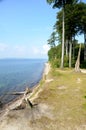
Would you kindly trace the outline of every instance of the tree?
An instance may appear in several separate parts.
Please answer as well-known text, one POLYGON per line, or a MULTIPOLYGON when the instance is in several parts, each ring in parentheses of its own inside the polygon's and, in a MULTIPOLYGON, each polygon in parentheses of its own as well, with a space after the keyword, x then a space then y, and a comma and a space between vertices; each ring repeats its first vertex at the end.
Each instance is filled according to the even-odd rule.
MULTIPOLYGON (((86 19, 86 4, 82 3, 76 3, 78 4, 73 3, 75 4, 67 4, 65 7, 65 39, 66 57, 68 57, 68 52, 69 54, 69 66, 70 68, 72 63, 71 62, 72 58, 71 60, 72 54, 74 58, 74 47, 75 45, 73 44, 76 44, 75 36, 78 34, 84 33, 85 38, 84 39, 85 43, 84 46, 85 44, 84 58, 85 60, 86 54, 86 34, 85 36, 86 28, 86 21, 85 23, 86 19), (72 53, 73 50, 73 55, 72 53)), ((62 14, 62 9, 59 13, 58 11, 57 18, 57 20, 54 26, 54 27, 58 33, 59 35, 59 37, 61 37, 62 29, 62 18, 61 20, 62 14)))
POLYGON ((70 4, 72 4, 78 2, 78 0, 47 0, 48 3, 51 4, 53 3, 53 8, 57 7, 58 8, 62 8, 63 15, 62 16, 62 22, 63 20, 62 25, 62 50, 61 63, 61 68, 65 67, 64 66, 64 43, 65 39, 64 41, 65 35, 65 20, 64 22, 65 16, 65 5, 70 4))
MULTIPOLYGON (((66 5, 65 14, 65 44, 66 52, 65 50, 67 59, 68 57, 68 53, 69 55, 69 67, 71 67, 71 63, 72 51, 72 39, 75 35, 76 33, 75 29, 76 27, 76 23, 73 16, 75 15, 73 13, 74 9, 74 5, 66 5)), ((62 15, 62 9, 57 15, 57 20, 55 26, 54 26, 59 35, 59 37, 61 37, 62 29, 62 17, 61 19, 62 15)))
POLYGON ((80 69, 80 57, 81 49, 81 45, 80 43, 79 52, 78 50, 78 55, 75 66, 75 72, 81 72, 80 69))
POLYGON ((75 15, 75 20, 77 20, 77 28, 76 29, 78 30, 78 34, 84 34, 84 60, 86 60, 86 4, 80 1, 81 2, 76 5, 75 6, 75 12, 74 17, 75 15))
POLYGON ((50 45, 51 48, 57 46, 55 44, 56 38, 57 40, 56 33, 57 32, 53 32, 50 37, 51 38, 47 40, 49 45, 50 45))
POLYGON ((82 3, 79 5, 81 5, 82 11, 81 24, 80 22, 81 26, 81 31, 84 35, 84 60, 86 60, 86 4, 82 3))
POLYGON ((56 20, 57 20, 54 26, 54 31, 55 29, 57 34, 58 32, 58 39, 56 39, 60 42, 58 43, 62 43, 62 10, 57 13, 56 20))

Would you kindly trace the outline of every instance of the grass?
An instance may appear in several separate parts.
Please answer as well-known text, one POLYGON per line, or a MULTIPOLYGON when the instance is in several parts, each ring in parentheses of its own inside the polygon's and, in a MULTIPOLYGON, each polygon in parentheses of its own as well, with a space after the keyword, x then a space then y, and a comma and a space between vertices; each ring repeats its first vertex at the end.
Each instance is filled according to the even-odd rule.
POLYGON ((40 89, 43 85, 45 81, 45 80, 46 79, 42 78, 37 86, 35 86, 34 91, 31 95, 30 98, 33 98, 38 92, 39 90, 40 92, 40 89))
POLYGON ((57 129, 60 130, 66 130, 68 129, 73 130, 73 129, 75 130, 75 128, 79 129, 83 128, 81 127, 86 124, 86 74, 80 73, 76 73, 72 70, 74 69, 66 69, 62 70, 58 69, 55 70, 56 69, 52 70, 51 71, 46 78, 55 79, 52 82, 46 83, 44 85, 43 91, 38 95, 40 96, 36 99, 37 101, 38 102, 45 103, 49 105, 49 106, 53 108, 52 112, 54 116, 55 117, 53 123, 52 121, 53 128, 55 123, 56 121, 57 123, 56 128, 53 129, 59 128, 57 129))

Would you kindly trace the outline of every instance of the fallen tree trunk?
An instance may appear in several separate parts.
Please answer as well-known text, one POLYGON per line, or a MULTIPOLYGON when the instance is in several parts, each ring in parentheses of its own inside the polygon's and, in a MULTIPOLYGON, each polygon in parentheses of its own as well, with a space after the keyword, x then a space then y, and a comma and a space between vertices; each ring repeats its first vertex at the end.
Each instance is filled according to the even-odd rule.
POLYGON ((20 104, 19 104, 12 109, 13 110, 18 110, 25 109, 28 104, 30 107, 30 108, 34 108, 32 107, 38 104, 35 104, 33 105, 27 96, 27 94, 32 92, 30 89, 26 88, 27 89, 23 92, 20 92, 16 93, 18 92, 14 93, 10 93, 13 94, 23 94, 23 96, 20 104))
POLYGON ((22 92, 13 92, 5 94, 6 95, 23 95, 23 94, 27 95, 27 94, 32 92, 33 91, 28 88, 26 88, 26 90, 22 92))
POLYGON ((14 92, 10 93, 5 94, 7 95, 21 95, 25 93, 26 92, 14 92))

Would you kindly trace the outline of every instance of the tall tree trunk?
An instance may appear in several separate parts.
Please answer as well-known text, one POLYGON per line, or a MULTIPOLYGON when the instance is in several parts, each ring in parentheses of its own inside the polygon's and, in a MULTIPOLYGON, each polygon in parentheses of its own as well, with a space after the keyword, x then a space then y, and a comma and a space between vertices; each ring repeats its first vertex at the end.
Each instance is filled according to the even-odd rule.
POLYGON ((61 64, 61 68, 65 67, 64 66, 64 41, 65 33, 64 35, 65 31, 64 18, 65 13, 64 12, 64 7, 63 9, 63 15, 62 22, 63 20, 62 25, 62 51, 61 64))
POLYGON ((80 43, 79 52, 78 50, 78 55, 75 66, 75 72, 81 72, 80 69, 80 57, 81 49, 81 45, 80 43))
POLYGON ((68 57, 68 39, 66 39, 66 57, 68 57))
POLYGON ((84 31, 84 60, 86 60, 86 33, 84 31))
POLYGON ((73 46, 73 59, 75 55, 75 37, 74 35, 73 46))
POLYGON ((72 40, 70 40, 69 43, 69 68, 71 68, 71 63, 72 51, 72 40))

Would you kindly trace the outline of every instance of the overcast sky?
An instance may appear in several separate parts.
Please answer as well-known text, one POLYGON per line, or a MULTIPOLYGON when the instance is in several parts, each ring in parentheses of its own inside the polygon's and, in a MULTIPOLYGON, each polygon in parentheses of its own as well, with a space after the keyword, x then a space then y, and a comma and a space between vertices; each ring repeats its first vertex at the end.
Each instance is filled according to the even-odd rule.
MULTIPOLYGON (((47 40, 48 40, 53 30, 53 25, 55 24, 56 18, 56 13, 58 9, 52 9, 52 7, 46 3, 46 0, 3 0, 0 4, 0 58, 47 58, 47 52, 49 48, 47 44, 47 40)), ((83 36, 78 38, 80 39, 78 40, 83 41, 83 36)))

